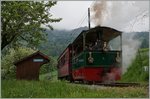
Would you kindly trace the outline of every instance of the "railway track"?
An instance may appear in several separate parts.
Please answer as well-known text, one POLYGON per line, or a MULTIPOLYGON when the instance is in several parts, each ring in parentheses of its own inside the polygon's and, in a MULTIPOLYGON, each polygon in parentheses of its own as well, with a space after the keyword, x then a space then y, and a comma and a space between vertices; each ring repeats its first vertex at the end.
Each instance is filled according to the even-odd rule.
POLYGON ((115 87, 139 87, 140 85, 140 83, 97 83, 96 85, 104 86, 115 87))
MULTIPOLYGON (((132 83, 120 82, 106 83, 93 83, 95 84, 87 83, 75 82, 75 84, 79 84, 92 85, 104 86, 109 87, 138 87, 143 86, 139 83, 132 83)), ((148 85, 147 84, 147 86, 148 86, 148 85)))

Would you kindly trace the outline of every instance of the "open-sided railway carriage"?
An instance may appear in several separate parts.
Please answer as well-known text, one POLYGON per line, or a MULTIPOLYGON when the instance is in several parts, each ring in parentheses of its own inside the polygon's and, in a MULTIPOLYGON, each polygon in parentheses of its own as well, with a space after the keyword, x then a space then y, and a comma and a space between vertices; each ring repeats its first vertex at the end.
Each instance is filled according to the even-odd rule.
POLYGON ((110 81, 119 80, 121 76, 122 58, 122 34, 121 32, 111 28, 107 27, 102 27, 98 26, 89 30, 85 30, 81 32, 77 38, 70 44, 68 46, 60 56, 58 59, 58 79, 66 79, 72 81, 77 81, 96 82, 101 82, 110 81))

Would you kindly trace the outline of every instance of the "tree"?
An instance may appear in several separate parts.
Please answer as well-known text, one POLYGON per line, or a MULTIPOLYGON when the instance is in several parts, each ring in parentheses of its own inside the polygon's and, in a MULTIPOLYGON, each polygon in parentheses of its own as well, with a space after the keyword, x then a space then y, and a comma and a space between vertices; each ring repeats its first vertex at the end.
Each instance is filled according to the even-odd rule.
POLYGON ((49 56, 50 60, 50 62, 41 66, 40 70, 40 74, 43 74, 50 73, 57 70, 57 61, 56 57, 49 56))
POLYGON ((2 29, 1 34, 2 32, 1 39, 1 47, 2 51, 7 45, 14 44, 16 44, 17 45, 22 43, 21 40, 24 40, 27 44, 38 45, 41 41, 45 40, 46 33, 42 32, 44 31, 44 28, 40 27, 43 25, 50 28, 51 30, 53 29, 50 23, 57 22, 58 22, 62 19, 60 18, 52 18, 52 14, 50 12, 51 7, 55 5, 57 3, 54 1, 2 1, 1 4, 1 15, 2 29))

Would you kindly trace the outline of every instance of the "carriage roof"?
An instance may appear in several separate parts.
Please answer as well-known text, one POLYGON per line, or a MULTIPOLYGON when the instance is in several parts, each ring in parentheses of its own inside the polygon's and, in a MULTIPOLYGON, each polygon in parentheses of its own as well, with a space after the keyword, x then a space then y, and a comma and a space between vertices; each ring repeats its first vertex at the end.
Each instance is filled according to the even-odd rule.
POLYGON ((86 36, 86 41, 95 41, 97 38, 97 32, 102 32, 103 33, 102 36, 102 40, 107 42, 111 40, 120 35, 121 35, 122 32, 115 29, 108 27, 104 27, 98 26, 94 28, 92 28, 89 30, 83 30, 74 41, 73 44, 76 43, 76 44, 81 42, 83 38, 83 34, 87 35, 86 36))

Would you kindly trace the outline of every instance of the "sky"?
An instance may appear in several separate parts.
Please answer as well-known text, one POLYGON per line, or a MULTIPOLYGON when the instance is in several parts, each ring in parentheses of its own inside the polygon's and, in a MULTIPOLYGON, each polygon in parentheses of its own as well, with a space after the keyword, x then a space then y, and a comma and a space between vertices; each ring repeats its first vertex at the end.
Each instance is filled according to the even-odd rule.
MULTIPOLYGON (((53 23, 54 28, 61 29, 65 29, 69 30, 72 29, 77 28, 77 26, 81 21, 82 17, 83 19, 86 14, 87 16, 88 11, 87 13, 88 8, 91 4, 94 1, 59 1, 58 0, 57 5, 56 5, 51 9, 51 13, 55 16, 53 17, 59 17, 63 19, 61 22, 54 24, 53 23)), ((86 26, 88 24, 85 20, 83 24, 82 25, 82 26, 86 26)))
MULTIPOLYGON (((88 9, 90 6, 91 12, 91 27, 93 27, 97 25, 106 26, 108 26, 119 30, 128 32, 129 31, 145 31, 149 30, 149 2, 147 1, 106 1, 105 4, 103 11, 102 10, 103 15, 101 16, 103 20, 104 21, 99 21, 102 23, 96 24, 95 24, 92 18, 93 18, 94 13, 92 9, 95 2, 93 1, 59 1, 56 3, 58 4, 53 7, 52 6, 51 12, 55 18, 60 18, 64 19, 60 22, 58 23, 54 23, 51 25, 55 28, 53 29, 64 29, 69 30, 84 26, 88 26, 88 16, 87 18, 88 13, 88 9)), ((97 1, 96 3, 98 3, 97 1)), ((100 19, 99 17, 98 19, 100 19)), ((99 12, 98 13, 99 15, 99 12)))

